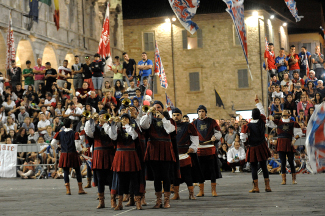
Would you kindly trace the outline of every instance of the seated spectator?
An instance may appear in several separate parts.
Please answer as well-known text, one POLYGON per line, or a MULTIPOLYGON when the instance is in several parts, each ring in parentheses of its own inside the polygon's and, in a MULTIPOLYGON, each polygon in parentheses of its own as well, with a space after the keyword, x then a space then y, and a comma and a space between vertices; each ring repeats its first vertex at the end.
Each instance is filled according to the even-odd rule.
POLYGON ((307 116, 305 116, 304 110, 300 109, 299 112, 299 114, 296 118, 296 122, 301 123, 305 125, 307 125, 307 116))
POLYGON ((314 87, 315 87, 314 83, 310 81, 307 83, 307 88, 306 92, 308 97, 308 99, 313 99, 315 96, 316 91, 314 87))
MULTIPOLYGON (((139 111, 140 107, 140 104, 138 99, 136 98, 135 97, 132 101, 133 106, 135 106, 139 111)), ((184 115, 183 118, 184 120, 184 115)), ((188 118, 188 117, 187 116, 187 118, 188 118)))
POLYGON ((297 109, 296 104, 293 100, 293 98, 292 94, 288 94, 287 97, 287 99, 284 104, 283 108, 286 110, 290 110, 290 112, 292 115, 292 116, 296 117, 296 115, 297 109))
POLYGON ((71 101, 70 106, 66 111, 63 116, 65 118, 70 118, 72 121, 73 126, 73 130, 75 130, 78 123, 81 115, 82 115, 82 112, 80 108, 75 106, 76 105, 72 102, 71 101))
POLYGON ((5 142, 6 136, 7 138, 7 133, 4 127, 1 127, 0 130, 0 142, 5 142))
POLYGON ((53 120, 53 122, 52 127, 54 132, 56 133, 60 131, 63 126, 63 122, 58 118, 60 117, 55 117, 53 120))
POLYGON ((242 173, 242 169, 245 163, 246 153, 245 155, 245 150, 241 147, 240 146, 240 142, 238 141, 236 141, 234 145, 234 148, 229 149, 227 155, 227 164, 232 168, 232 172, 235 172, 235 168, 236 166, 240 166, 240 170, 242 173))
POLYGON ((132 99, 137 99, 140 105, 142 105, 143 97, 141 94, 141 91, 138 87, 136 90, 136 96, 132 99))
POLYGON ((226 136, 228 132, 227 126, 226 128, 225 124, 222 124, 221 127, 222 138, 225 139, 226 136))
POLYGON ((42 169, 40 165, 37 164, 39 164, 39 160, 40 159, 36 158, 34 163, 32 160, 28 160, 30 161, 24 163, 23 170, 17 170, 17 172, 22 179, 28 179, 28 178, 32 179, 36 179, 41 173, 42 169), (32 166, 33 165, 39 165, 37 166, 32 166), (30 166, 28 166, 29 164, 30 166))
POLYGON ((48 127, 47 125, 46 132, 44 135, 44 139, 46 143, 50 143, 56 133, 54 132, 53 131, 52 127, 49 125, 48 127))
POLYGON ((50 124, 50 121, 46 119, 46 118, 44 113, 40 113, 40 120, 37 125, 38 131, 41 134, 45 134, 46 132, 47 126, 51 125, 50 124))
POLYGON ((13 114, 16 110, 16 106, 15 102, 11 99, 11 95, 9 94, 8 93, 5 97, 5 101, 2 104, 2 105, 5 109, 5 110, 6 115, 10 115, 7 113, 11 111, 13 114))
POLYGON ((24 96, 25 94, 30 102, 32 99, 32 95, 36 92, 34 90, 34 86, 32 85, 28 85, 28 86, 25 92, 24 91, 24 96))
POLYGON ((268 89, 268 100, 270 105, 273 101, 272 95, 274 91, 275 93, 275 85, 271 85, 268 89))
POLYGON ((276 153, 274 153, 273 156, 274 157, 270 160, 268 165, 267 166, 268 169, 270 173, 280 173, 281 169, 281 165, 278 154, 276 153))
POLYGON ((35 132, 33 128, 29 128, 28 142, 29 141, 34 140, 34 141, 38 140, 39 134, 38 132, 35 132))
POLYGON ((308 114, 308 110, 311 106, 312 107, 314 106, 308 101, 307 100, 307 96, 305 95, 301 95, 301 99, 299 103, 297 105, 297 111, 300 112, 298 111, 302 110, 304 111, 304 115, 307 116, 308 114))
POLYGON ((312 70, 310 70, 309 74, 309 78, 308 76, 306 80, 305 78, 305 83, 304 87, 307 91, 308 87, 307 84, 309 83, 307 82, 312 82, 314 84, 313 87, 314 89, 317 85, 318 80, 315 76, 315 72, 312 70))
POLYGON ((317 84, 316 92, 320 93, 322 98, 324 98, 325 96, 325 89, 323 85, 323 80, 319 80, 318 79, 317 84))
MULTIPOLYGON (((77 107, 81 109, 82 109, 84 105, 78 102, 78 99, 75 95, 72 100, 73 104, 74 102, 75 107, 77 107)), ((69 101, 70 102, 66 104, 66 109, 68 109, 68 107, 71 101, 69 101)), ((65 100, 67 101, 69 100, 65 100)), ((90 95, 90 92, 89 93, 90 95)))
POLYGON ((11 137, 7 137, 5 140, 5 144, 13 144, 12 139, 11 137))
POLYGON ((26 117, 29 117, 29 115, 26 111, 24 106, 20 106, 20 113, 18 115, 18 121, 19 125, 22 125, 23 124, 26 117))
POLYGON ((289 94, 293 94, 291 93, 293 92, 289 91, 289 87, 286 85, 283 86, 283 91, 284 101, 288 100, 287 99, 287 95, 289 94))
POLYGON ((299 83, 297 83, 294 88, 294 90, 293 97, 296 104, 299 102, 300 102, 301 96, 303 92, 301 86, 301 84, 299 83))
POLYGON ((102 110, 106 110, 104 107, 103 103, 100 101, 99 100, 98 105, 99 112, 102 110))
POLYGON ((13 130, 14 132, 18 132, 17 125, 13 120, 14 119, 10 116, 8 116, 7 119, 6 124, 4 124, 5 130, 6 128, 6 130, 8 134, 10 130, 13 130))
POLYGON ((281 115, 284 108, 284 106, 281 102, 279 97, 275 97, 274 102, 275 103, 271 105, 271 112, 272 116, 279 115, 281 115))
POLYGON ((11 130, 10 128, 9 133, 7 138, 10 138, 11 142, 10 144, 13 144, 15 140, 15 134, 16 134, 14 130, 12 128, 11 130))
POLYGON ((236 137, 236 133, 234 133, 234 128, 231 124, 228 128, 228 132, 225 137, 225 142, 227 143, 228 147, 231 147, 233 142, 234 142, 236 137))
POLYGON ((45 98, 46 92, 46 90, 44 86, 44 83, 39 83, 38 91, 37 92, 38 98, 45 98))
POLYGON ((311 117, 315 110, 315 107, 310 107, 308 111, 307 122, 306 126, 307 124, 308 126, 308 123, 311 117))
POLYGON ((104 93, 105 92, 109 92, 107 91, 113 92, 113 90, 114 90, 109 81, 105 81, 104 85, 102 87, 102 92, 104 93))
POLYGON ((22 99, 22 97, 25 91, 26 90, 22 89, 22 87, 21 83, 17 83, 16 86, 15 90, 12 92, 15 93, 17 96, 17 101, 19 101, 19 103, 22 99))
POLYGON ((125 91, 124 93, 123 91, 122 97, 119 99, 120 103, 121 104, 124 99, 129 99, 129 96, 127 91, 125 91))
POLYGON ((121 80, 116 80, 114 88, 114 92, 113 93, 114 97, 118 102, 121 97, 122 97, 123 93, 125 90, 120 81, 121 80))
POLYGON ((40 118, 40 114, 43 113, 48 121, 49 120, 50 120, 51 115, 49 111, 47 111, 47 107, 45 106, 41 106, 41 113, 40 111, 39 116, 40 118))
POLYGON ((26 129, 22 127, 22 128, 19 129, 16 135, 14 142, 16 144, 27 144, 28 138, 26 131, 26 129))
POLYGON ((281 83, 278 79, 277 81, 277 76, 275 75, 271 75, 271 79, 268 85, 268 87, 269 87, 273 85, 277 86, 275 85, 280 85, 281 83))
MULTIPOLYGON (((306 134, 306 130, 307 132, 306 125, 304 123, 300 122, 301 123, 298 123, 302 130, 302 132, 305 136, 306 134)), ((308 120, 307 118, 307 122, 308 124, 308 120)))
POLYGON ((294 87, 297 83, 301 83, 299 84, 304 87, 305 83, 305 81, 301 78, 299 76, 299 72, 298 71, 294 71, 293 73, 293 77, 292 82, 294 85, 294 87))
POLYGON ((128 90, 126 90, 129 96, 129 100, 130 99, 132 100, 136 95, 136 91, 137 87, 135 85, 134 79, 133 79, 129 81, 130 86, 126 89, 128 90))
POLYGON ((280 98, 281 103, 285 102, 284 101, 283 97, 284 99, 283 92, 280 91, 280 86, 278 85, 276 85, 275 90, 276 91, 272 93, 272 98, 274 102, 276 97, 280 98))
POLYGON ((315 105, 319 105, 323 102, 323 98, 321 94, 322 93, 316 92, 314 98, 312 98, 312 103, 315 107, 315 105))
POLYGON ((227 163, 227 159, 228 147, 227 143, 223 143, 219 149, 218 150, 218 157, 221 162, 222 166, 221 167, 222 171, 227 171, 231 170, 231 169, 227 163))
POLYGON ((284 86, 288 86, 288 91, 292 91, 293 89, 293 85, 292 80, 289 79, 289 75, 288 73, 284 73, 284 78, 281 82, 280 84, 281 86, 282 91, 284 91, 284 86))
POLYGON ((55 109, 55 117, 59 117, 60 121, 62 119, 63 113, 65 110, 62 106, 62 103, 61 102, 57 102, 57 104, 55 105, 57 105, 55 109))
POLYGON ((117 103, 116 99, 112 96, 112 92, 111 91, 107 91, 105 94, 105 95, 102 100, 102 102, 105 106, 106 109, 110 107, 110 103, 112 103, 117 104, 117 103))
POLYGON ((141 92, 141 96, 144 96, 146 92, 145 93, 146 90, 146 88, 147 90, 149 86, 148 82, 148 78, 146 77, 144 77, 143 80, 143 84, 139 87, 141 92))
POLYGON ((51 93, 47 93, 46 95, 46 99, 44 103, 44 106, 48 107, 49 110, 49 106, 50 107, 52 103, 56 103, 56 99, 52 97, 52 94, 51 93))
POLYGON ((91 89, 88 87, 88 83, 87 82, 83 82, 82 88, 76 90, 76 95, 78 99, 78 102, 82 104, 83 105, 85 105, 88 97, 90 94, 91 89))
POLYGON ((87 99, 86 105, 87 104, 88 104, 92 107, 95 108, 97 113, 99 113, 98 104, 99 100, 100 101, 99 97, 96 93, 95 91, 91 91, 90 95, 87 99))

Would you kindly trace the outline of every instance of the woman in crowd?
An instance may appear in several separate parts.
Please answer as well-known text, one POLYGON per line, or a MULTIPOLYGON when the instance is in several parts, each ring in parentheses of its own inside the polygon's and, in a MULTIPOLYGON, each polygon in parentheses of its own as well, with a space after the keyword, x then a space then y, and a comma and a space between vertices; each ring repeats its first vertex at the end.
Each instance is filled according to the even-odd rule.
POLYGON ((11 130, 7 130, 9 131, 8 138, 10 138, 12 143, 14 143, 15 137, 15 131, 13 129, 9 129, 11 130))
POLYGON ((79 133, 83 130, 84 130, 85 125, 86 121, 86 117, 84 116, 82 116, 79 123, 78 124, 76 128, 76 132, 80 132, 79 133))
POLYGON ((312 107, 314 106, 308 101, 307 100, 307 96, 304 94, 301 95, 301 99, 300 101, 297 105, 297 111, 302 110, 304 111, 304 115, 307 116, 308 114, 308 110, 311 106, 312 107))
POLYGON ((113 93, 116 100, 117 101, 119 101, 123 94, 125 90, 123 86, 121 84, 120 80, 117 80, 114 87, 113 93))
POLYGON ((296 117, 296 113, 297 109, 296 103, 293 101, 293 97, 292 94, 288 94, 287 97, 287 99, 284 104, 284 109, 286 110, 290 110, 292 116, 295 117, 296 117))
POLYGON ((19 131, 17 129, 17 124, 14 122, 12 117, 10 116, 8 116, 7 119, 7 121, 5 125, 4 126, 7 132, 10 132, 8 131, 13 130, 15 132, 19 131))
POLYGON ((45 98, 46 92, 45 87, 44 89, 44 85, 45 84, 41 83, 39 85, 39 90, 37 92, 38 98, 45 98))
POLYGON ((0 142, 5 142, 6 136, 7 138, 7 133, 4 127, 1 127, 0 130, 0 142))
POLYGON ((315 106, 316 105, 318 105, 322 103, 323 99, 320 93, 317 92, 312 100, 312 104, 315 106))
POLYGON ((283 104, 281 104, 281 99, 279 97, 275 97, 274 101, 274 105, 273 103, 271 107, 271 112, 273 116, 277 114, 278 114, 278 115, 282 113, 282 111, 284 108, 283 104))
POLYGON ((26 135, 26 130, 23 126, 22 128, 20 128, 16 135, 14 142, 16 144, 27 144, 28 138, 27 133, 26 135))
POLYGON ((114 90, 113 86, 112 88, 109 81, 105 81, 105 83, 102 88, 102 92, 107 92, 108 91, 113 92, 114 90))
POLYGON ((289 92, 292 92, 293 88, 293 85, 292 80, 289 79, 289 75, 288 73, 284 73, 283 79, 280 84, 281 85, 281 89, 283 92, 283 87, 286 85, 288 85, 289 89, 288 88, 289 92))
POLYGON ((63 112, 66 110, 62 107, 62 103, 60 101, 58 102, 57 102, 55 111, 55 115, 57 118, 58 116, 60 120, 62 120, 63 112))
POLYGON ((24 93, 24 95, 26 95, 29 101, 30 100, 31 102, 32 98, 32 95, 36 92, 34 90, 34 86, 33 85, 29 85, 28 88, 24 93))
POLYGON ((228 145, 228 147, 231 147, 233 142, 234 142, 236 137, 236 133, 234 132, 234 128, 231 124, 228 128, 228 132, 225 137, 225 141, 228 145))
POLYGON ((31 121, 30 117, 25 117, 24 122, 22 125, 22 127, 26 129, 27 133, 31 127, 33 129, 35 130, 35 127, 33 123, 31 123, 31 121))
POLYGON ((315 108, 314 107, 310 107, 308 111, 307 121, 307 125, 308 123, 310 119, 310 118, 314 112, 315 108))
POLYGON ((221 160, 222 166, 222 171, 230 171, 231 169, 227 163, 227 157, 228 147, 227 143, 223 143, 219 149, 218 150, 218 155, 220 162, 221 160))
POLYGON ((63 89, 62 87, 59 87, 60 92, 62 100, 62 103, 65 104, 65 102, 67 99, 70 100, 73 94, 73 92, 71 88, 71 83, 67 82, 65 82, 64 85, 63 89))
POLYGON ((314 82, 310 81, 307 83, 307 90, 306 92, 309 99, 313 99, 315 96, 316 91, 315 90, 314 88, 315 86, 314 82))
POLYGON ((7 115, 9 115, 9 112, 14 113, 16 110, 16 105, 14 101, 12 100, 11 99, 11 95, 7 94, 5 97, 5 101, 2 104, 2 105, 5 109, 6 116, 7 115))

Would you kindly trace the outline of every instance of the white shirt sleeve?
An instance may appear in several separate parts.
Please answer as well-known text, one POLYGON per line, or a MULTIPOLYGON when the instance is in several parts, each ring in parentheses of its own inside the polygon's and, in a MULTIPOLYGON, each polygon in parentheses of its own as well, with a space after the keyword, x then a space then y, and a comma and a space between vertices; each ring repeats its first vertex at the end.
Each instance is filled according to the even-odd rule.
POLYGON ((294 128, 294 132, 293 130, 294 134, 294 137, 298 136, 297 135, 301 138, 303 135, 302 129, 300 128, 294 128))
POLYGON ((220 140, 222 136, 222 135, 221 131, 217 131, 219 130, 214 129, 214 135, 218 141, 219 140, 220 140))
POLYGON ((76 94, 77 98, 80 94, 80 92, 77 91, 76 94))
POLYGON ((151 125, 151 121, 152 113, 149 113, 145 115, 141 118, 140 123, 141 128, 145 129, 149 129, 150 125, 151 125))
POLYGON ((234 158, 233 159, 232 149, 230 149, 229 151, 228 149, 227 158, 227 162, 231 163, 234 158))
POLYGON ((256 104, 256 106, 260 111, 260 113, 264 115, 264 117, 265 115, 266 117, 264 108, 261 102, 260 102, 256 104))
POLYGON ((117 130, 117 126, 114 121, 113 123, 112 121, 112 124, 108 131, 108 133, 109 137, 113 140, 117 140, 117 135, 118 137, 117 130))
POLYGON ((175 131, 176 128, 175 127, 171 122, 172 121, 165 119, 167 118, 163 118, 163 120, 162 118, 163 126, 167 134, 169 134, 175 131))
POLYGON ((138 133, 135 131, 133 127, 131 127, 128 123, 126 126, 125 124, 126 133, 127 131, 128 135, 131 135, 133 140, 134 140, 138 137, 138 133))
POLYGON ((193 149, 196 154, 197 150, 199 143, 199 137, 197 136, 190 136, 191 143, 192 143, 189 148, 193 149))
POLYGON ((266 126, 272 128, 277 128, 277 125, 271 120, 267 120, 266 126))
POLYGON ((60 140, 52 139, 51 143, 51 147, 52 146, 56 149, 57 149, 59 141, 60 140))
POLYGON ((247 133, 240 133, 240 139, 242 142, 246 142, 248 137, 247 133))
POLYGON ((244 160, 246 157, 245 151, 241 146, 239 149, 240 154, 239 155, 239 160, 244 160))
POLYGON ((75 144, 76 150, 80 152, 81 150, 82 152, 81 141, 79 140, 75 140, 75 144))
POLYGON ((108 134, 108 133, 110 126, 108 123, 106 123, 101 127, 103 127, 106 134, 108 134))
POLYGON ((93 122, 91 125, 90 121, 92 120, 88 120, 85 124, 84 131, 85 129, 85 132, 87 135, 88 136, 91 138, 95 137, 94 136, 94 132, 92 131, 96 128, 94 128, 95 126, 93 122))

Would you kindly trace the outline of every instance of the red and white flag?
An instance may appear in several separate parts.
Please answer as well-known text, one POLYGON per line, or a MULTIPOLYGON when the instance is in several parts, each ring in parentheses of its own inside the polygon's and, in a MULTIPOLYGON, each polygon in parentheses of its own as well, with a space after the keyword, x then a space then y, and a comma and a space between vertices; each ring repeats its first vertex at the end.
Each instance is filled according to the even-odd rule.
POLYGON ((160 83, 163 88, 167 89, 168 86, 167 79, 162 62, 157 43, 157 41, 156 40, 155 47, 155 75, 158 75, 160 79, 160 83))
POLYGON ((104 21, 100 40, 98 49, 97 53, 99 53, 101 58, 105 58, 108 57, 107 61, 106 59, 106 64, 108 68, 108 70, 112 70, 112 65, 113 65, 111 56, 110 47, 110 43, 109 24, 109 4, 107 4, 107 7, 104 21))
POLYGON ((12 28, 12 20, 11 11, 10 9, 9 16, 8 32, 7 35, 7 45, 6 62, 6 69, 9 69, 11 65, 11 61, 16 59, 16 55, 14 43, 14 36, 12 28))

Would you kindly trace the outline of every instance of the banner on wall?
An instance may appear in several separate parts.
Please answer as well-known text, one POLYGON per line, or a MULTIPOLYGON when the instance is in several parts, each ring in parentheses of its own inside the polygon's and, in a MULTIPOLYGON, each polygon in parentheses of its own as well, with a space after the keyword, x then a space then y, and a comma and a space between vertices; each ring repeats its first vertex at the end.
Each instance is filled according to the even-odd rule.
POLYGON ((0 144, 0 177, 8 177, 6 178, 16 177, 16 173, 17 157, 17 144, 0 144))

